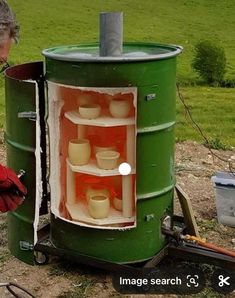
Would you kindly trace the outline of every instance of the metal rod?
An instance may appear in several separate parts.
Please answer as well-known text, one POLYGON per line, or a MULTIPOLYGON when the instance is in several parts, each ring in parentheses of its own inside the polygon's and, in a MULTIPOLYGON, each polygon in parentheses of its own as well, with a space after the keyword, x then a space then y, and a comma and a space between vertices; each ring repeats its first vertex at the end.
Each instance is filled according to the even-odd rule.
POLYGON ((100 52, 100 56, 120 56, 122 55, 123 33, 123 13, 121 12, 108 12, 110 13, 103 12, 105 13, 100 13, 100 49, 99 47, 100 52))
POLYGON ((194 245, 188 245, 176 247, 175 246, 174 244, 170 244, 172 245, 168 245, 168 255, 171 257, 197 262, 206 263, 206 264, 210 264, 224 268, 235 270, 235 258, 226 255, 202 248, 199 247, 194 245))

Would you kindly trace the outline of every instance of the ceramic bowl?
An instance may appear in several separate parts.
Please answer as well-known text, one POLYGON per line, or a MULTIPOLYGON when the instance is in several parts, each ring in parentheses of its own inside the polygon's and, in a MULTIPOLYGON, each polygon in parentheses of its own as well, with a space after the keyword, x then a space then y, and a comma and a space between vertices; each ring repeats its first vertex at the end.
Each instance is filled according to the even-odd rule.
POLYGON ((96 153, 96 157, 97 163, 99 168, 109 170, 116 168, 118 164, 118 160, 120 156, 120 153, 116 151, 108 150, 110 151, 104 151, 98 152, 96 153))
POLYGON ((116 146, 96 146, 96 144, 93 148, 93 149, 95 156, 97 152, 108 151, 114 151, 116 150, 116 146))
POLYGON ((99 117, 100 113, 101 113, 101 109, 100 105, 96 104, 85 104, 80 106, 79 107, 79 112, 82 117, 86 119, 94 119, 98 117, 99 117))
POLYGON ((130 111, 130 104, 129 100, 123 99, 115 98, 111 100, 109 106, 109 110, 111 115, 116 118, 126 118, 128 115, 130 111))

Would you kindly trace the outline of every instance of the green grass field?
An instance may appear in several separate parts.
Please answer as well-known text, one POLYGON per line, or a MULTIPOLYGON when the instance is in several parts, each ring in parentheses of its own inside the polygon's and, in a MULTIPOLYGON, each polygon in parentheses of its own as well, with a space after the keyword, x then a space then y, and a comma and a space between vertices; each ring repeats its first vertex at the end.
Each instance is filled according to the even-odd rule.
MULTIPOLYGON (((111 1, 105 0, 88 1, 82 0, 72 0, 68 1, 62 0, 39 1, 27 0, 22 1, 14 0, 7 0, 16 14, 21 27, 21 39, 19 44, 13 46, 9 59, 12 64, 39 60, 44 58, 40 55, 42 49, 58 45, 73 44, 98 40, 98 14, 102 11, 124 11, 124 41, 145 41, 176 44, 182 45, 185 49, 178 59, 178 81, 183 84, 195 81, 196 75, 190 67, 194 46, 200 39, 208 39, 224 47, 227 59, 227 68, 226 79, 235 79, 235 0, 214 1, 210 0, 144 0, 115 0, 111 1)), ((182 91, 187 103, 192 109, 192 113, 195 119, 205 132, 212 139, 217 139, 227 146, 235 146, 235 109, 234 105, 235 95, 234 89, 211 88, 201 87, 184 87, 182 91)), ((177 140, 191 139, 201 141, 201 139, 185 121, 182 105, 178 102, 177 109, 177 140)), ((0 85, 0 126, 4 126, 3 82, 1 78, 0 85)))
MULTIPOLYGON (((187 87, 188 88, 181 88, 181 92, 187 105, 190 109, 193 118, 200 127, 215 149, 228 149, 235 146, 235 90, 232 88, 221 88, 195 87, 191 88, 187 87)), ((183 106, 177 96, 177 113, 176 136, 179 141, 188 139, 195 140, 201 143, 204 142, 199 133, 195 129, 194 130, 188 117, 185 117, 185 111, 183 106)))

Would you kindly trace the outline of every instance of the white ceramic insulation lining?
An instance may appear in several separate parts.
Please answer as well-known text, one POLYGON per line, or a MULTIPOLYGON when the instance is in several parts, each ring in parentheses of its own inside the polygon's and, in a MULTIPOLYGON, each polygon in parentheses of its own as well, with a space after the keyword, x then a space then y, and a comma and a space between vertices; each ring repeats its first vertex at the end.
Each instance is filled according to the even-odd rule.
POLYGON ((36 147, 35 151, 36 167, 36 183, 35 204, 35 216, 33 225, 34 227, 34 245, 36 244, 38 239, 37 235, 37 231, 39 222, 39 212, 42 201, 43 192, 42 187, 42 181, 41 160, 41 147, 40 143, 41 139, 40 116, 39 111, 39 92, 37 84, 34 82, 35 86, 35 90, 36 110, 36 147))

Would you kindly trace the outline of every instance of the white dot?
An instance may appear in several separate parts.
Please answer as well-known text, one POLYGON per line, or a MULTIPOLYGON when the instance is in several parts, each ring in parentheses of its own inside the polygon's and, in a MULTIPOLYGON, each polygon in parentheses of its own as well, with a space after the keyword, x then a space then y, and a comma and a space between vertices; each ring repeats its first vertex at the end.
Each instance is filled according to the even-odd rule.
POLYGON ((123 164, 122 162, 119 166, 119 173, 122 175, 126 175, 130 174, 131 170, 131 168, 130 164, 129 164, 125 162, 123 164))

